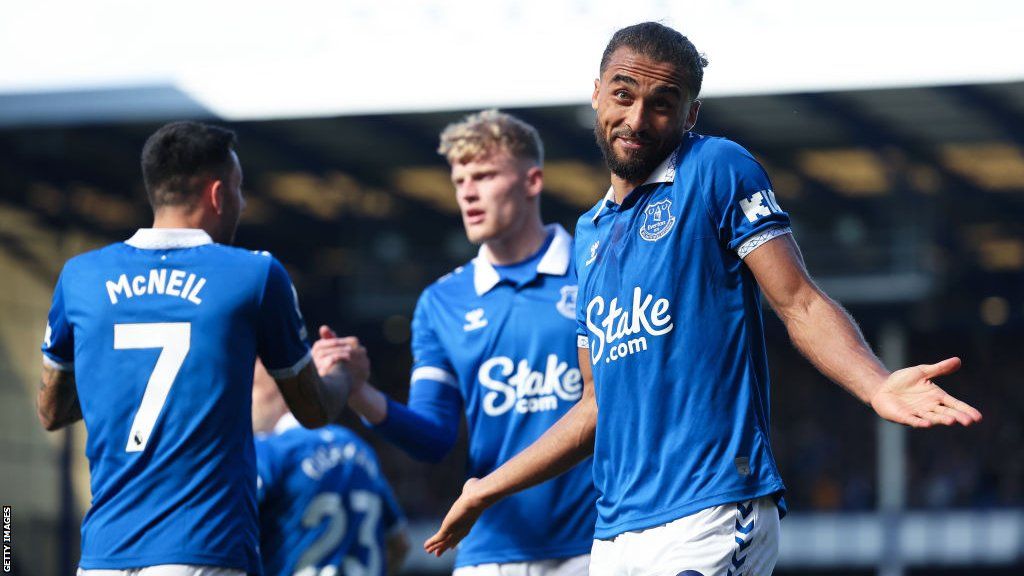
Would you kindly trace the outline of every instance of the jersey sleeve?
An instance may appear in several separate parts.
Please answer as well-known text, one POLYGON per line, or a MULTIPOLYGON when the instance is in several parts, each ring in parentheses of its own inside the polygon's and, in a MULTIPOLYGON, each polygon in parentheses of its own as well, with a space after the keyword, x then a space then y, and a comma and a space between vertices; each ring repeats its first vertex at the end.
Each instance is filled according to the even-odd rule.
POLYGON ((413 370, 410 380, 414 382, 421 380, 429 380, 458 388, 458 382, 448 353, 439 337, 432 316, 429 289, 421 295, 415 310, 412 325, 412 338, 413 370))
POLYGON ((299 307, 297 294, 286 271, 279 261, 269 255, 271 261, 260 305, 258 327, 258 353, 269 374, 276 379, 295 376, 311 359, 306 328, 299 307))
POLYGON ((373 429, 417 459, 429 462, 439 462, 449 453, 456 443, 462 405, 461 393, 451 386, 426 379, 412 382, 408 407, 389 398, 386 419, 373 429))
POLYGON ((63 286, 64 282, 64 274, 62 273, 55 287, 48 316, 47 323, 41 348, 44 362, 49 367, 63 371, 74 371, 74 335, 72 326, 68 320, 66 311, 63 286))
POLYGON ((704 185, 711 214, 716 221, 721 242, 729 249, 735 251, 740 258, 744 258, 755 249, 775 237, 791 233, 789 216, 778 204, 767 173, 746 149, 728 140, 719 140, 703 173, 704 185))

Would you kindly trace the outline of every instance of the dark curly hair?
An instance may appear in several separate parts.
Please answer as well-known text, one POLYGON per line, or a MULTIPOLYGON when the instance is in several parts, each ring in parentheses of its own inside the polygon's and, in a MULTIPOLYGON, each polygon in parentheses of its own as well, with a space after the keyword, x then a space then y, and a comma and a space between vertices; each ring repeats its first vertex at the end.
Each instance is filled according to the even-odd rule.
POLYGON ((688 38, 672 28, 656 22, 644 22, 618 30, 612 37, 603 53, 600 66, 600 74, 604 73, 613 53, 621 47, 626 47, 637 53, 659 62, 672 63, 683 73, 689 99, 696 99, 700 92, 703 76, 703 69, 708 65, 708 61, 704 55, 698 52, 695 46, 688 38))

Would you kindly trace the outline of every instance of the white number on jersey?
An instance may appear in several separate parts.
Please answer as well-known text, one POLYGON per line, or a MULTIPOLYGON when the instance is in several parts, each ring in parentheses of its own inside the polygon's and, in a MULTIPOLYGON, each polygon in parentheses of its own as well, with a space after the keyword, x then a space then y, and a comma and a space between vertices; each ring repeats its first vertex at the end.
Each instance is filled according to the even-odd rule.
POLYGON ((322 562, 342 541, 346 533, 347 515, 342 503, 341 496, 335 493, 322 493, 313 498, 303 514, 302 519, 302 526, 307 529, 312 529, 318 526, 325 518, 329 519, 328 528, 303 553, 297 561, 295 576, 335 576, 338 571, 336 566, 326 566, 317 571, 316 566, 322 562))
MULTIPOLYGON (((330 520, 327 529, 302 554, 296 564, 295 576, 337 576, 338 566, 325 566, 319 569, 315 568, 342 542, 346 532, 347 517, 340 495, 333 493, 322 493, 315 497, 306 508, 302 518, 302 526, 310 530, 321 524, 325 519, 330 520)), ((349 576, 375 576, 381 573, 381 546, 376 537, 377 527, 381 514, 381 500, 379 496, 369 491, 358 490, 351 493, 351 503, 353 511, 366 513, 359 527, 359 544, 369 550, 368 562, 365 566, 354 557, 349 556, 344 559, 344 575, 349 576)))
POLYGON ((377 539, 376 535, 382 507, 381 499, 378 495, 368 491, 358 490, 352 492, 351 501, 353 510, 366 513, 359 529, 359 544, 369 550, 366 566, 362 565, 354 557, 347 557, 344 563, 345 573, 355 576, 376 576, 381 573, 381 544, 377 539))
POLYGON ((130 429, 126 452, 141 452, 145 450, 159 415, 167 399, 169 392, 190 348, 191 323, 146 323, 144 324, 114 324, 114 349, 137 349, 160 348, 161 352, 148 381, 142 400, 130 429))

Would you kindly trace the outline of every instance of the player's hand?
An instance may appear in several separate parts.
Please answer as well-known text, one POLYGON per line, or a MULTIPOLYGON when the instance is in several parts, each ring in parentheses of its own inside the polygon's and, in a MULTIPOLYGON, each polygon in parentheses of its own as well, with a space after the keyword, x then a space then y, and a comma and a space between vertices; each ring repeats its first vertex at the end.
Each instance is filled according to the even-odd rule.
POLYGON ((354 383, 354 387, 360 386, 366 383, 370 377, 371 367, 367 350, 359 341, 357 337, 348 337, 340 339, 350 345, 348 357, 342 359, 345 368, 350 374, 354 383))
POLYGON ((953 373, 961 367, 961 359, 954 357, 935 364, 914 366, 893 372, 871 399, 871 406, 881 417, 894 422, 920 428, 926 428, 935 425, 953 425, 957 423, 966 426, 979 422, 982 418, 981 413, 970 405, 951 396, 933 382, 933 378, 953 373))
POLYGON ((440 529, 423 544, 426 552, 439 557, 446 551, 454 548, 468 533, 479 517, 486 508, 484 501, 478 493, 479 479, 471 478, 465 484, 461 495, 456 501, 444 519, 440 529))
POLYGON ((318 372, 321 377, 325 377, 332 372, 341 369, 340 363, 342 359, 343 353, 337 337, 333 330, 326 326, 321 326, 319 330, 320 335, 320 339, 313 344, 311 353, 318 372))
POLYGON ((366 348, 362 346, 356 337, 340 337, 329 327, 325 325, 319 328, 320 339, 315 342, 313 346, 312 355, 319 374, 324 377, 337 370, 346 370, 352 378, 353 391, 364 384, 369 379, 370 371, 370 363, 366 348))

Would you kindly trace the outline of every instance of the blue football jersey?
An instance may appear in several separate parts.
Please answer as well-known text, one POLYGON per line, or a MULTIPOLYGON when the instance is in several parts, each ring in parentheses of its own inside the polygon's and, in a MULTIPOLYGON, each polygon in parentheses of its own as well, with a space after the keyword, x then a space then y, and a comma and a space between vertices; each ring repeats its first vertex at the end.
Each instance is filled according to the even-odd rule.
POLYGON ((88 434, 86 453, 90 463, 92 504, 83 521, 80 567, 87 569, 120 569, 165 564, 194 564, 222 566, 259 574, 256 474, 251 417, 253 367, 257 352, 273 377, 294 376, 311 359, 292 283, 283 267, 273 257, 213 243, 203 230, 142 229, 129 240, 69 259, 56 286, 43 345, 44 362, 56 368, 75 371, 78 396, 88 434))
POLYGON ((351 431, 335 424, 316 431, 302 428, 291 414, 287 414, 278 424, 273 434, 257 437, 256 448, 259 479, 260 537, 264 576, 359 574, 365 576, 382 576, 386 574, 384 547, 386 536, 404 525, 404 518, 389 486, 380 471, 376 455, 370 447, 351 431))
MULTIPOLYGON (((574 337, 576 286, 572 265, 572 237, 559 226, 550 226, 552 238, 529 281, 522 283, 505 280, 483 254, 428 287, 422 294, 413 319, 413 387, 436 381, 458 389, 462 399, 469 434, 468 475, 475 477, 486 475, 535 441, 577 402, 583 392, 574 337)), ((596 495, 591 477, 590 459, 551 481, 506 498, 484 512, 458 549, 457 566, 560 558, 589 553, 593 535, 596 495)))
POLYGON ((576 229, 577 265, 581 292, 577 311, 579 346, 590 350, 598 410, 593 477, 600 493, 596 537, 606 539, 624 532, 656 526, 712 506, 779 493, 784 489, 769 443, 769 382, 758 285, 742 258, 766 241, 790 232, 788 215, 778 206, 766 173, 747 151, 729 140, 690 134, 649 179, 616 205, 611 194, 580 218, 576 229))

